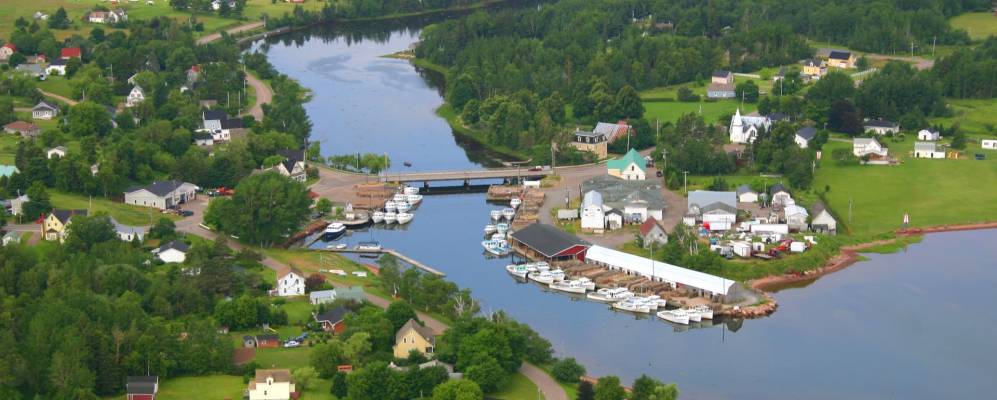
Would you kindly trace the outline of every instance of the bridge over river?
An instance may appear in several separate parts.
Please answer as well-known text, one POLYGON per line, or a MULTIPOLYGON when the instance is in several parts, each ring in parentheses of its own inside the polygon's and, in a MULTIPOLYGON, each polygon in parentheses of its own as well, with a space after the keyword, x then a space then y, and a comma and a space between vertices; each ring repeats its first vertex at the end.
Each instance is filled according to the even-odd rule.
POLYGON ((400 183, 442 181, 464 181, 465 184, 472 180, 491 179, 515 179, 532 178, 537 179, 554 174, 551 168, 545 168, 541 170, 536 170, 509 168, 502 169, 490 169, 459 171, 447 171, 419 172, 391 174, 379 177, 382 182, 396 182, 400 183))

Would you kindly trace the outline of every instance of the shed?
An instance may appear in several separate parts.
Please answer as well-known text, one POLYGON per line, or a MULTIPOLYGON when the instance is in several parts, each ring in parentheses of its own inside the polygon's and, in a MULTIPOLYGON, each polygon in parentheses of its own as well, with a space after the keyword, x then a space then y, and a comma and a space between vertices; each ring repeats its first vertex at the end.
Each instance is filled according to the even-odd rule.
POLYGON ((742 184, 736 189, 737 197, 738 202, 745 203, 756 203, 758 200, 758 193, 752 189, 750 185, 746 184, 742 184))
POLYGON ((513 248, 518 252, 528 258, 548 261, 578 259, 584 259, 585 250, 589 247, 589 243, 552 226, 539 223, 534 223, 511 234, 509 238, 513 248))

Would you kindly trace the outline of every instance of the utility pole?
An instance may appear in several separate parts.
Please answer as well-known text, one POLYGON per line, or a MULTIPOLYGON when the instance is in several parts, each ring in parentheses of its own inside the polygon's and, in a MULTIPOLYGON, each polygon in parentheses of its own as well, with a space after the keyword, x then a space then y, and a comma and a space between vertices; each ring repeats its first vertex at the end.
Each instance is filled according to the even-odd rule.
POLYGON ((934 57, 935 52, 935 48, 936 44, 937 36, 933 36, 932 47, 932 57, 934 57))
POLYGON ((684 190, 686 194, 686 196, 688 196, 687 179, 687 178, 689 171, 683 171, 684 179, 684 190))
POLYGON ((853 200, 851 196, 849 199, 849 204, 848 219, 849 225, 852 221, 852 216, 853 200))
POLYGON ((556 176, 556 142, 552 141, 551 142, 551 166, 552 174, 556 176))

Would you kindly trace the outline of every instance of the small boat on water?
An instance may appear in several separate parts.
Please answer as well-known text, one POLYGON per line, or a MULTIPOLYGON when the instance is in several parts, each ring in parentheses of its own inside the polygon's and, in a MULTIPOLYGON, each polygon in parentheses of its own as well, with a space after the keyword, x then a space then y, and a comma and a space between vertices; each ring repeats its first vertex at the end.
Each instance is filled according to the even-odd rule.
POLYGON ((537 270, 542 271, 549 270, 550 266, 547 262, 541 261, 532 264, 537 270))
POLYGON ((487 224, 484 228, 484 233, 487 235, 493 234, 497 231, 497 227, 495 225, 491 224, 487 224))
POLYGON ((502 219, 502 211, 500 210, 494 210, 490 211, 491 220, 499 220, 501 217, 502 219))
POLYGON ((565 279, 565 275, 564 271, 558 268, 559 269, 550 270, 550 272, 555 282, 556 281, 562 281, 565 279))
POLYGON ((392 200, 396 202, 396 203, 401 202, 405 202, 406 200, 406 195, 402 193, 397 193, 393 196, 392 200))
POLYGON ((411 167, 412 165, 412 163, 408 161, 404 161, 403 164, 406 167, 411 167))
POLYGON ((506 208, 502 210, 501 211, 501 215, 508 220, 512 220, 515 216, 515 209, 511 208, 506 208))
POLYGON ((525 279, 527 278, 528 274, 536 272, 536 268, 531 264, 511 264, 506 266, 506 270, 511 274, 517 277, 525 279))
POLYGON ((423 196, 419 194, 405 194, 405 199, 409 204, 414 206, 415 205, 419 204, 423 200, 423 196))
POLYGON ((348 246, 344 243, 340 243, 335 245, 335 249, 340 250, 346 249, 347 247, 348 246))
POLYGON ((386 204, 384 205, 385 211, 390 212, 394 212, 397 210, 397 206, 396 202, 390 200, 384 203, 386 204))
POLYGON ((402 202, 396 202, 396 208, 399 213, 404 212, 411 210, 411 204, 405 201, 400 201, 402 202))
POLYGON ((603 302, 617 302, 628 298, 633 297, 633 293, 625 288, 604 288, 598 290, 595 292, 587 294, 587 298, 594 301, 603 302))
POLYGON ((584 277, 581 277, 576 280, 588 291, 592 291, 595 290, 595 283, 588 278, 584 277))
POLYGON ((657 312, 656 314, 659 318, 670 322, 684 325, 688 325, 690 320, 688 314, 684 310, 678 309, 673 310, 666 310, 657 312))
POLYGON ((650 309, 647 304, 639 300, 633 298, 629 298, 612 304, 613 308, 625 311, 637 313, 650 313, 650 309))
POLYGON ((411 221, 414 217, 414 214, 413 214, 406 212, 400 212, 396 214, 396 219, 398 224, 406 224, 411 221))
POLYGON ((692 308, 695 311, 700 315, 701 319, 705 319, 712 320, 714 315, 713 309, 706 305, 699 305, 692 308))
POLYGON ((376 241, 369 241, 367 242, 361 242, 357 244, 356 249, 366 251, 378 251, 382 249, 381 244, 376 241))
POLYGON ((391 224, 397 222, 397 213, 393 212, 386 212, 384 215, 384 222, 387 224, 391 224))
POLYGON ((646 297, 640 296, 634 296, 633 299, 643 304, 647 305, 650 310, 653 311, 658 310, 659 306, 658 302, 654 299, 646 297))
POLYGON ((549 270, 541 270, 536 273, 532 273, 528 275, 529 279, 542 284, 549 285, 554 282, 554 278, 549 270))
POLYGON ((549 285, 551 289, 570 293, 583 294, 587 291, 580 281, 576 280, 571 280, 569 281, 554 282, 549 285))
POLYGON ((519 198, 513 197, 510 202, 510 206, 515 209, 516 208, 517 208, 522 204, 522 200, 519 198))
POLYGON ((504 240, 506 239, 506 235, 503 233, 495 233, 491 235, 491 239, 494 240, 504 240))
POLYGON ((337 238, 342 235, 346 231, 346 227, 343 223, 337 222, 333 222, 328 225, 325 229, 323 233, 323 238, 328 239, 333 239, 337 238))
POLYGON ((511 250, 506 240, 486 240, 482 242, 482 245, 486 251, 494 255, 501 256, 508 254, 511 250))
POLYGON ((693 309, 681 309, 689 316, 689 320, 692 322, 697 322, 701 321, 702 317, 701 314, 693 309))
POLYGON ((384 217, 385 213, 381 211, 376 211, 371 214, 371 218, 374 224, 375 223, 380 223, 384 221, 384 217))
POLYGON ((504 234, 504 233, 508 232, 509 228, 510 227, 508 223, 500 223, 495 225, 496 229, 496 232, 504 234))
POLYGON ((407 195, 418 195, 420 191, 421 190, 417 187, 411 186, 407 186, 403 187, 402 192, 407 195))

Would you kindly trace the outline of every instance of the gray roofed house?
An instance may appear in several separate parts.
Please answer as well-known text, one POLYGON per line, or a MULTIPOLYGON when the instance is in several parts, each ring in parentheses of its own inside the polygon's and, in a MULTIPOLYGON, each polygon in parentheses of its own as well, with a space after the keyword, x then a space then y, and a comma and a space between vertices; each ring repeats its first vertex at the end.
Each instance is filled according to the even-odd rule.
POLYGON ((39 64, 29 63, 23 63, 15 66, 15 71, 25 74, 33 76, 43 75, 44 71, 43 67, 39 64))
POLYGON ((719 201, 717 202, 711 203, 701 207, 700 209, 702 213, 706 213, 712 211, 718 210, 722 210, 736 215, 737 211, 736 207, 733 207, 728 204, 719 201))
POLYGON ((295 150, 289 149, 285 149, 277 151, 277 154, 285 158, 281 162, 267 169, 275 171, 282 175, 289 177, 293 180, 304 182, 307 178, 307 172, 305 158, 305 149, 299 149, 295 150))
POLYGON ((79 215, 85 216, 88 215, 88 211, 84 209, 53 209, 51 213, 54 216, 62 223, 65 224, 73 217, 79 215))
POLYGON ((826 206, 823 202, 818 200, 811 207, 810 212, 812 216, 811 224, 811 229, 816 232, 831 234, 836 234, 836 220, 826 207, 826 206))
POLYGON ((159 381, 158 376, 128 376, 126 382, 126 391, 128 399, 137 398, 144 398, 153 399, 158 392, 158 385, 159 381), (145 395, 141 397, 137 397, 140 395, 145 395))
MULTIPOLYGON (((662 195, 662 185, 655 181, 623 180, 607 175, 602 175, 587 180, 582 183, 582 193, 595 190, 601 194, 604 205, 617 209, 623 209, 629 204, 638 199, 647 202, 648 211, 655 210, 654 214, 665 211, 666 203, 662 195)), ((662 219, 657 214, 655 218, 662 219)))
POLYGON ((189 249, 189 245, 184 242, 178 240, 175 240, 168 242, 159 247, 159 251, 162 252, 173 249, 186 253, 189 249))
POLYGON ((188 201, 196 198, 197 186, 191 183, 174 180, 167 180, 165 181, 155 181, 148 185, 142 186, 134 186, 125 191, 124 195, 126 204, 138 205, 152 207, 163 210, 173 208, 188 201))
POLYGON ((539 223, 535 223, 513 233, 509 236, 516 250, 530 255, 542 257, 548 259, 576 257, 579 253, 589 246, 588 242, 554 227, 539 223))
POLYGON ((424 326, 420 324, 414 319, 409 319, 396 333, 396 343, 401 340, 404 335, 406 331, 410 329, 416 332, 424 338, 428 340, 435 338, 436 334, 431 328, 424 326))
POLYGON ((337 300, 345 300, 359 302, 365 298, 365 293, 362 286, 353 286, 349 287, 341 287, 330 290, 314 291, 309 294, 310 303, 314 305, 333 302, 337 300))
POLYGON ((758 193, 752 189, 750 185, 746 184, 741 184, 743 185, 738 186, 736 190, 737 195, 739 195, 747 193, 758 193))
POLYGON ((112 217, 110 221, 114 227, 117 234, 122 241, 131 242, 137 238, 140 242, 144 239, 146 232, 146 228, 139 226, 135 226, 125 225, 120 223, 112 217))
POLYGON ((324 331, 328 332, 341 331, 342 329, 342 323, 345 317, 350 312, 347 308, 339 306, 341 307, 330 307, 324 312, 315 314, 314 318, 317 323, 321 324, 324 331))
POLYGON ((703 207, 719 202, 728 205, 736 210, 737 206, 737 193, 732 191, 713 191, 695 190, 688 193, 688 204, 690 211, 695 206, 701 211, 703 207))
POLYGON ((48 102, 43 100, 36 105, 32 108, 32 119, 44 119, 49 120, 55 117, 59 114, 59 107, 48 102))
POLYGON ((810 126, 805 126, 796 131, 794 138, 795 143, 801 148, 808 148, 811 141, 813 140, 817 133, 817 128, 810 126))

